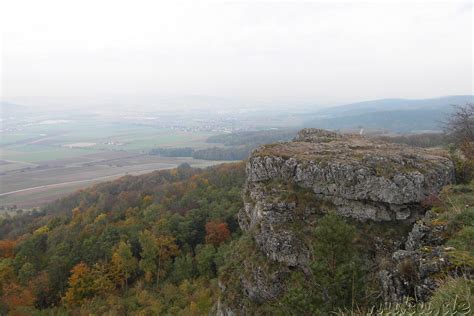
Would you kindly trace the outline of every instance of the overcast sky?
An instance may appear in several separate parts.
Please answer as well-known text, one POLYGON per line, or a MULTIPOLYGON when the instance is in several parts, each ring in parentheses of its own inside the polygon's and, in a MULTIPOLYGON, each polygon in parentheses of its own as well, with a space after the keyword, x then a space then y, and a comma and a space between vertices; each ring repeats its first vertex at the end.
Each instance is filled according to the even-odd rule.
POLYGON ((325 104, 393 97, 420 98, 459 94, 472 94, 473 84, 472 2, 454 0, 438 1, 411 0, 383 1, 210 1, 171 1, 37 0, 7 0, 0 3, 2 96, 3 100, 19 100, 38 96, 68 98, 139 97, 161 95, 194 95, 243 98, 248 100, 278 102, 304 101, 325 104))

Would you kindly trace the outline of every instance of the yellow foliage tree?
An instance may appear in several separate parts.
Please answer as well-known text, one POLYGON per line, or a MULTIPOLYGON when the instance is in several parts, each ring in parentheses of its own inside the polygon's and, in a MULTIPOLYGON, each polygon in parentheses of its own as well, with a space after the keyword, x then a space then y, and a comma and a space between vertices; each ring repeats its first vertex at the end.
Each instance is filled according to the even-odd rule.
POLYGON ((71 271, 71 275, 69 278, 69 287, 63 299, 67 305, 81 305, 84 301, 97 295, 105 295, 111 292, 115 288, 109 272, 109 268, 106 264, 100 263, 95 264, 92 269, 85 263, 82 262, 74 266, 71 271))
POLYGON ((135 272, 138 266, 138 260, 134 257, 132 253, 130 244, 123 241, 122 240, 117 247, 112 256, 112 262, 122 281, 122 286, 125 285, 125 288, 128 288, 128 280, 135 272))

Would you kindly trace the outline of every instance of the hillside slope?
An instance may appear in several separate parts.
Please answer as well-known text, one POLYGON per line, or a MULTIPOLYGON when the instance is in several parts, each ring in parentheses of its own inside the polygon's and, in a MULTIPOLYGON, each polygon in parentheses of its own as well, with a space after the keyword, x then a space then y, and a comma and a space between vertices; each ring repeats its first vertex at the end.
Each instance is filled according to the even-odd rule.
POLYGON ((376 100, 356 103, 323 109, 307 115, 304 126, 314 127, 333 130, 338 129, 356 129, 362 127, 366 129, 384 130, 393 132, 404 133, 410 133, 428 131, 439 131, 446 114, 452 111, 451 105, 463 105, 474 100, 474 96, 470 95, 465 95, 461 96, 450 96, 438 98, 414 100, 406 99, 390 99, 376 100))
POLYGON ((354 103, 323 109, 316 112, 318 115, 339 116, 356 115, 366 113, 386 111, 417 110, 443 110, 449 107, 449 105, 455 104, 462 105, 468 102, 472 102, 474 97, 473 95, 459 95, 455 96, 445 96, 437 98, 421 99, 386 99, 366 101, 354 103))
POLYGON ((103 183, 77 192, 50 205, 43 212, 16 218, 4 218, 0 223, 0 298, 0 314, 32 315, 44 309, 46 313, 84 313, 120 315, 139 313, 145 315, 170 314, 206 314, 217 299, 216 273, 223 260, 228 247, 228 240, 240 233, 235 215, 242 205, 240 194, 244 179, 244 165, 238 163, 218 166, 206 169, 194 169, 184 165, 176 169, 156 172, 140 176, 128 176, 112 182, 103 183))

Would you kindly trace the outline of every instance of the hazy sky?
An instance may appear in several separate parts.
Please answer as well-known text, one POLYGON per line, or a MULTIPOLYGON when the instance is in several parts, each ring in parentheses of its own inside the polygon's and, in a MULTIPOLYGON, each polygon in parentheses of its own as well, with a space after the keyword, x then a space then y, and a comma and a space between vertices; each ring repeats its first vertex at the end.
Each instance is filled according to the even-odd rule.
POLYGON ((173 1, 35 0, 5 0, 0 3, 2 97, 5 101, 31 97, 99 98, 104 97, 170 95, 198 95, 241 98, 258 101, 289 101, 293 100, 326 103, 353 101, 391 97, 419 98, 458 94, 472 94, 473 84, 472 1, 449 0, 436 2, 432 0, 363 1, 173 1))

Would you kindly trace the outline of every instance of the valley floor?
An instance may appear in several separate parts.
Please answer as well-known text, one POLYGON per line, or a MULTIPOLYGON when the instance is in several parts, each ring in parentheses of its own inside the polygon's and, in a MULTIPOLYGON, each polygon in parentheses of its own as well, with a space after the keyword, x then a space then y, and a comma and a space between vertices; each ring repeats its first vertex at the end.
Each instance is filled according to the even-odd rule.
POLYGON ((41 206, 78 189, 83 188, 102 181, 112 180, 125 175, 136 175, 157 170, 176 168, 180 163, 188 163, 194 167, 205 167, 219 163, 215 161, 208 161, 189 158, 171 158, 124 152, 110 152, 96 153, 80 157, 59 159, 23 166, 16 169, 6 167, 15 163, 7 161, 1 165, 6 168, 0 171, 0 211, 11 209, 14 205, 20 209, 27 209, 41 206))

